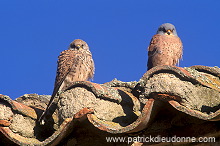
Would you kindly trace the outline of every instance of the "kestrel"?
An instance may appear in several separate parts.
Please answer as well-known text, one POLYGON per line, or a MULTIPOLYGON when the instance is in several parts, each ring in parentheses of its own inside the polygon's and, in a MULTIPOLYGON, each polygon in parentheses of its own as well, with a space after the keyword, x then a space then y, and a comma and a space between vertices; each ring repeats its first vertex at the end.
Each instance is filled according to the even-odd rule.
POLYGON ((59 91, 63 91, 68 88, 71 83, 75 81, 85 81, 93 78, 94 74, 95 67, 94 66, 94 62, 92 58, 92 55, 89 49, 89 47, 85 41, 78 39, 77 39, 72 42, 71 42, 68 50, 65 50, 61 52, 57 62, 58 66, 57 67, 57 71, 54 88, 51 98, 47 107, 39 119, 40 124, 44 124, 44 119, 52 114, 50 112, 49 114, 49 109, 52 104, 54 99, 58 92, 59 91))
POLYGON ((182 58, 183 46, 181 41, 177 34, 177 32, 174 25, 173 25, 169 23, 165 23, 160 26, 157 31, 157 34, 152 37, 150 44, 148 48, 148 62, 147 67, 148 65, 148 70, 156 66, 161 65, 174 65, 178 64, 180 59, 182 58))

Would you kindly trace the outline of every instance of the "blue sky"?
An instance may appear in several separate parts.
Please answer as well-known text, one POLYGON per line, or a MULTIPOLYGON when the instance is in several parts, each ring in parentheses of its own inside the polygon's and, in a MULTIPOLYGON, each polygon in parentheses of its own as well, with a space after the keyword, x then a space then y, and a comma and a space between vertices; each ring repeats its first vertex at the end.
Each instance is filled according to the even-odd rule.
POLYGON ((68 48, 70 42, 79 38, 85 40, 88 44, 92 53, 96 68, 93 82, 100 83, 104 83, 116 78, 123 81, 130 81, 139 80, 146 71, 147 57, 147 48, 151 38, 156 32, 158 27, 163 23, 170 22, 176 26, 177 32, 183 43, 184 47, 183 59, 180 63, 180 67, 187 67, 195 65, 219 66, 220 42, 220 29, 219 25, 220 17, 220 1, 190 0, 186 0, 182 1, 178 0, 157 0, 153 1, 141 0, 84 0, 78 1, 68 0, 64 1, 52 0, 47 0, 29 1, 31 0, 10 1, 2 0, 0 3, 0 34, 1 50, 0 65, 1 69, 0 74, 0 94, 8 95, 14 99, 26 93, 51 94, 53 88, 57 64, 57 58, 60 52, 68 48))

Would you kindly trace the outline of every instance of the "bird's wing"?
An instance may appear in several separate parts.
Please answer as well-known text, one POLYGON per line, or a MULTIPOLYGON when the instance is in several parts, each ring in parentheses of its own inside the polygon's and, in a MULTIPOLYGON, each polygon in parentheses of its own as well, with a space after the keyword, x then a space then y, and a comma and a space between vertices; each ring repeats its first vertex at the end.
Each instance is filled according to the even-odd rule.
POLYGON ((87 79, 85 80, 88 80, 93 79, 95 70, 94 63, 91 52, 87 50, 85 54, 87 54, 84 56, 86 56, 84 61, 84 65, 87 67, 88 75, 87 79))
POLYGON ((160 35, 154 35, 151 40, 148 48, 148 60, 147 67, 148 65, 148 70, 152 68, 153 66, 153 58, 156 54, 160 53, 159 47, 158 45, 160 42, 159 43, 160 39, 160 35))
POLYGON ((57 93, 59 89, 66 77, 72 69, 76 63, 77 57, 77 51, 71 50, 66 50, 62 52, 61 53, 59 57, 58 56, 58 60, 57 64, 58 64, 57 68, 57 72, 55 81, 53 94, 56 94, 57 93))
POLYGON ((59 90, 60 87, 63 82, 68 74, 71 70, 73 66, 75 60, 76 52, 73 50, 65 50, 61 52, 59 58, 58 56, 58 60, 57 65, 58 63, 56 76, 55 83, 53 93, 51 97, 47 107, 45 111, 43 113, 39 119, 40 123, 41 121, 48 110, 52 104, 54 99, 54 98, 59 90))
POLYGON ((151 40, 148 48, 148 56, 150 57, 156 55, 158 52, 158 46, 159 48, 158 44, 160 40, 160 35, 154 35, 151 40))
POLYGON ((180 38, 178 37, 174 37, 172 40, 171 44, 175 45, 173 47, 173 49, 175 53, 173 57, 174 62, 174 66, 175 64, 179 65, 179 60, 182 59, 183 49, 183 45, 180 38))

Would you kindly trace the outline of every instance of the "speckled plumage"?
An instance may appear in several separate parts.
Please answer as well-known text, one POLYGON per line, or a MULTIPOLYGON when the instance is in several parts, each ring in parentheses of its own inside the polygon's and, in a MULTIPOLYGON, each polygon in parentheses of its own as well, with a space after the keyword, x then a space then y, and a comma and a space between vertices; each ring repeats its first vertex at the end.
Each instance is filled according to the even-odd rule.
POLYGON ((183 58, 182 57, 183 47, 181 40, 177 35, 177 33, 175 28, 176 27, 169 23, 164 23, 166 24, 162 24, 158 29, 157 34, 152 37, 150 44, 148 48, 148 62, 147 67, 148 65, 148 70, 152 68, 153 67, 160 65, 175 65, 179 63, 179 59, 183 58))
POLYGON ((94 68, 94 62, 92 58, 92 55, 87 44, 87 43, 82 40, 78 39, 75 39, 70 45, 69 49, 61 52, 57 63, 58 64, 57 71, 54 88, 53 93, 50 100, 48 105, 45 111, 39 119, 40 123, 42 121, 45 116, 48 110, 52 104, 55 97, 58 91, 63 91, 69 87, 72 82, 77 81, 85 81, 93 78, 95 66, 94 68))

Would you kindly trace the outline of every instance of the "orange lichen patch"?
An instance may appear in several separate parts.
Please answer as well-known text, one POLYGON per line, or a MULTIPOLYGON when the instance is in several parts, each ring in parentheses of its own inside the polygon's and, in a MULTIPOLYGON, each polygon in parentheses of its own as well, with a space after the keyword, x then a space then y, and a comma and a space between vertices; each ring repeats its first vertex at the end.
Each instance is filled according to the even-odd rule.
POLYGON ((83 118, 84 119, 83 117, 87 118, 86 117, 86 115, 90 113, 93 113, 95 111, 93 109, 83 108, 83 109, 76 113, 74 116, 75 119, 79 119, 83 118))
POLYGON ((188 76, 192 77, 190 73, 183 68, 179 67, 175 67, 177 68, 187 76, 188 76))
POLYGON ((103 87, 99 84, 94 83, 87 81, 86 82, 94 86, 94 88, 96 88, 98 90, 103 90, 103 87))
POLYGON ((14 101, 12 101, 13 107, 13 109, 18 111, 25 115, 30 117, 34 119, 37 119, 37 115, 35 111, 35 110, 30 107, 27 106, 21 103, 14 101))
POLYGON ((9 127, 11 124, 12 123, 7 120, 0 120, 0 126, 9 127))
POLYGON ((217 77, 212 76, 214 75, 210 75, 206 73, 201 73, 202 76, 198 76, 197 79, 199 81, 203 84, 216 90, 220 91, 220 79, 217 77))
POLYGON ((180 97, 176 95, 172 95, 164 93, 151 93, 151 96, 155 99, 168 100, 172 100, 181 101, 181 97, 180 97))
POLYGON ((96 116, 93 114, 88 114, 87 116, 90 122, 96 127, 101 130, 106 131, 112 133, 118 133, 114 131, 117 131, 121 128, 119 124, 114 122, 109 121, 105 121, 101 120, 96 116))
POLYGON ((201 84, 205 86, 209 87, 218 91, 220 91, 220 70, 214 67, 203 66, 199 65, 200 66, 193 66, 188 68, 184 68, 193 76, 193 78, 196 80, 201 84))

